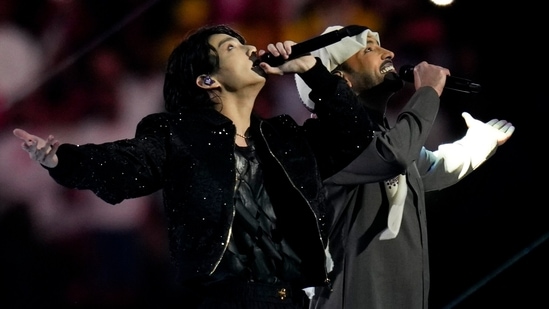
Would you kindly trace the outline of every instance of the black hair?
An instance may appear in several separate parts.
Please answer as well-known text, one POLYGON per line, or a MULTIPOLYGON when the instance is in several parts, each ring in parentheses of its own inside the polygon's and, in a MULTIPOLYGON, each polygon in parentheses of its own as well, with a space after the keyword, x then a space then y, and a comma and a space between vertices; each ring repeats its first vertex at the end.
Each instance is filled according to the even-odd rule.
POLYGON ((215 34, 226 34, 237 39, 244 45, 246 40, 238 33, 227 25, 216 25, 214 26, 205 26, 194 31, 175 48, 170 55, 168 60, 163 90, 165 103, 165 109, 169 112, 179 112, 187 110, 207 108, 214 108, 216 103, 211 100, 207 90, 201 88, 196 85, 196 78, 202 74, 209 75, 216 72, 219 68, 219 57, 214 47, 209 44, 209 38, 215 34))

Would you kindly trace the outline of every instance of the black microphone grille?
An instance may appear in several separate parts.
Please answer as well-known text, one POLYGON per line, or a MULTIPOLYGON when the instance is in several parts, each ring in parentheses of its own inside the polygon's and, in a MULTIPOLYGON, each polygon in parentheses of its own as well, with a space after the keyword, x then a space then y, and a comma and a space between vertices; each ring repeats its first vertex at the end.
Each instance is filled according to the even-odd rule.
POLYGON ((400 68, 399 73, 399 75, 402 80, 412 83, 414 82, 414 76, 413 71, 415 66, 411 65, 404 65, 400 68))

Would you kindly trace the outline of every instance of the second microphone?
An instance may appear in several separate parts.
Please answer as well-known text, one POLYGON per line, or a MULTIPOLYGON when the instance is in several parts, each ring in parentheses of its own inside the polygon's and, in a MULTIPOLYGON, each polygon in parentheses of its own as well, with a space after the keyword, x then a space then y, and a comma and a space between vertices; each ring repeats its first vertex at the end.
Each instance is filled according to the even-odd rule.
MULTIPOLYGON (((451 76, 447 76, 446 81, 444 88, 450 90, 462 92, 467 93, 479 93, 481 89, 481 85, 473 82, 467 79, 451 76)), ((401 79, 407 82, 414 83, 414 76, 413 72, 414 66, 412 65, 405 65, 400 68, 399 75, 401 79)))

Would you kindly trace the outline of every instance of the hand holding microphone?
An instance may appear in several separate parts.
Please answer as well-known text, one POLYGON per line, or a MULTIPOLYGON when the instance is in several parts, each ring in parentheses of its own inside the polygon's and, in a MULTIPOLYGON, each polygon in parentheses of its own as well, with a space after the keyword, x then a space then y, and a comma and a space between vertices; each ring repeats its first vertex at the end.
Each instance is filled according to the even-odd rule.
POLYGON ((424 61, 414 67, 413 65, 405 65, 400 68, 399 75, 402 80, 409 82, 414 83, 416 89, 422 86, 432 86, 438 93, 440 97, 443 89, 445 89, 467 93, 476 93, 480 92, 481 88, 480 84, 475 83, 467 79, 451 76, 449 70, 438 66, 434 66, 424 61), (448 75, 445 78, 439 75, 442 74, 448 75), (441 81, 445 81, 441 85, 441 81))
POLYGON ((309 54, 305 54, 298 57, 292 57, 294 54, 293 46, 297 46, 295 42, 291 41, 285 41, 283 42, 272 43, 268 45, 268 51, 259 51, 260 58, 263 55, 271 55, 276 58, 272 59, 281 59, 281 64, 275 66, 265 61, 261 61, 259 64, 265 73, 269 74, 282 75, 286 73, 302 73, 312 68, 316 64, 316 59, 309 54))
POLYGON ((357 35, 369 29, 368 27, 356 25, 351 25, 324 34, 296 44, 292 46, 292 52, 287 59, 279 56, 275 56, 269 52, 262 55, 256 61, 256 66, 261 62, 265 62, 274 67, 279 66, 285 62, 302 56, 311 53, 311 52, 335 43, 339 41, 344 37, 357 35))
POLYGON ((444 89, 445 84, 450 73, 448 69, 443 67, 427 63, 426 61, 423 61, 414 67, 412 66, 405 66, 401 68, 399 76, 404 80, 414 83, 414 86, 416 90, 422 87, 427 86, 433 87, 440 97, 444 89), (410 68, 406 70, 407 67, 411 67, 410 68))

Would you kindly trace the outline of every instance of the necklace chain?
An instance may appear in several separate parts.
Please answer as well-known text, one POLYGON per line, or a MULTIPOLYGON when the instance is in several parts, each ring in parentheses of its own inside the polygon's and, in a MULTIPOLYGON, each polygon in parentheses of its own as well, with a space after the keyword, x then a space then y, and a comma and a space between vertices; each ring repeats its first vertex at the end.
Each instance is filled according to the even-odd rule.
POLYGON ((235 131, 236 136, 240 137, 244 139, 248 139, 249 138, 245 136, 236 132, 235 131))

